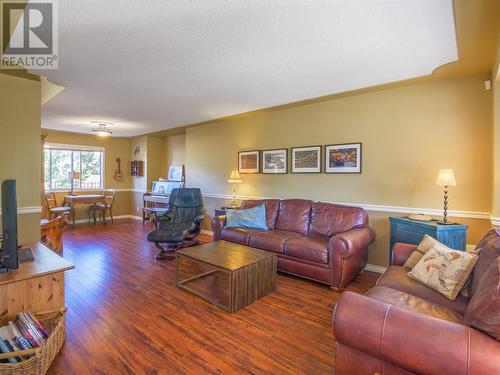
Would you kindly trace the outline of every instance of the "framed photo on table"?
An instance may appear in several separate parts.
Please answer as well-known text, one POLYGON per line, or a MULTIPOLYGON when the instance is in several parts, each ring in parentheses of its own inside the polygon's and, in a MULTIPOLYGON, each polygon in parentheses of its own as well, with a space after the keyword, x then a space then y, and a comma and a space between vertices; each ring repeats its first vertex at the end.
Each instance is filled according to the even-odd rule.
POLYGON ((351 144, 343 144, 329 145, 325 146, 325 173, 361 173, 362 151, 362 143, 353 143, 351 144))
POLYGON ((262 150, 262 162, 263 164, 262 169, 262 173, 267 174, 284 174, 288 173, 288 149, 284 149, 262 150))
POLYGON ((243 174, 260 173, 260 150, 253 150, 251 151, 242 151, 238 152, 238 172, 243 174))
POLYGON ((291 161, 292 165, 291 170, 292 173, 321 173, 321 156, 322 146, 308 146, 304 147, 295 147, 291 148, 291 152, 292 156, 291 161))

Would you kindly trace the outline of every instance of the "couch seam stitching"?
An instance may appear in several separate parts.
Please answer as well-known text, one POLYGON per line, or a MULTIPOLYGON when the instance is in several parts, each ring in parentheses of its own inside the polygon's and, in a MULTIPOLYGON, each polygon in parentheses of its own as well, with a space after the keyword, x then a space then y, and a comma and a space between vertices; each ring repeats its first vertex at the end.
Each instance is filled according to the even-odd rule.
POLYGON ((384 361, 383 358, 383 341, 388 314, 390 309, 391 309, 391 305, 388 305, 388 306, 385 312, 384 317, 381 333, 380 347, 379 349, 381 365, 381 370, 382 374, 384 373, 383 368, 384 361))

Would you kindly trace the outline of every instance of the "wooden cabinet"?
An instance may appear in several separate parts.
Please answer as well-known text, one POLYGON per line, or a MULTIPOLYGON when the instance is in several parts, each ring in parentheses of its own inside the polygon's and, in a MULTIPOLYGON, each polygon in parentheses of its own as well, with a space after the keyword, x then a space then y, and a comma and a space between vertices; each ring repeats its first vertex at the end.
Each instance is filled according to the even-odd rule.
POLYGON ((411 220, 405 217, 390 217, 390 254, 392 258, 392 250, 394 243, 399 242, 414 244, 419 244, 425 234, 431 236, 452 249, 461 250, 466 250, 467 225, 463 224, 453 224, 445 225, 439 224, 435 221, 426 222, 411 220))
POLYGON ((64 296, 64 272, 73 268, 73 265, 42 244, 39 243, 31 247, 36 260, 20 263, 18 270, 10 270, 6 273, 0 275, 0 306, 2 306, 0 313, 0 325, 4 325, 10 320, 14 319, 19 311, 30 311, 36 314, 42 312, 59 310, 65 307, 64 296))

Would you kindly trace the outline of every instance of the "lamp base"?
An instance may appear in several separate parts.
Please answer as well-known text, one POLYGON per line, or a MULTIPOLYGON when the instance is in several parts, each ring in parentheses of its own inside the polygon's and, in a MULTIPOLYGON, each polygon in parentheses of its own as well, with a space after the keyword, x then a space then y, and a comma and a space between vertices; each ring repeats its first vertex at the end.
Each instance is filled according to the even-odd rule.
POLYGON ((443 225, 453 225, 457 223, 446 221, 448 222, 445 222, 441 220, 440 220, 436 222, 438 223, 436 224, 443 225))

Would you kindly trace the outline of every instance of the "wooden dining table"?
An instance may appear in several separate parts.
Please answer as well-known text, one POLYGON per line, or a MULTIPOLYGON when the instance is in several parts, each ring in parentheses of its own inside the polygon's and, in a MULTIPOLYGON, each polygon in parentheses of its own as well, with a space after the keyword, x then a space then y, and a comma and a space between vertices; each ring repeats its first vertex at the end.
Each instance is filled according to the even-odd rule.
POLYGON ((67 206, 71 207, 72 220, 73 226, 75 223, 75 210, 74 208, 76 204, 95 204, 99 202, 105 202, 105 194, 80 194, 78 195, 65 195, 64 199, 63 206, 67 206))

